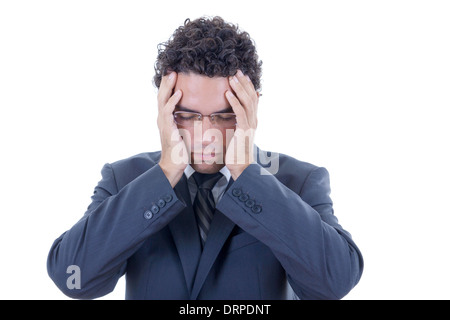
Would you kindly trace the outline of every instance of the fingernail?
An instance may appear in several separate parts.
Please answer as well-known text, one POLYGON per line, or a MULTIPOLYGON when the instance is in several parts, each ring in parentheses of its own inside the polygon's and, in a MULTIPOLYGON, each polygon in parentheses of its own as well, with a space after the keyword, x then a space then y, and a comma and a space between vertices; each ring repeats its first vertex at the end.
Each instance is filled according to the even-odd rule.
POLYGON ((241 76, 245 76, 244 75, 241 70, 237 70, 239 71, 237 72, 238 76, 243 77, 241 76))
POLYGON ((182 91, 178 90, 174 93, 175 94, 173 95, 178 97, 181 93, 181 92, 182 91))
POLYGON ((237 77, 235 76, 234 75, 233 80, 237 83, 239 83, 239 81, 237 77))
POLYGON ((171 72, 168 79, 171 80, 174 78, 175 74, 175 72, 171 72))
POLYGON ((249 76, 247 75, 246 74, 246 78, 248 82, 251 82, 251 80, 249 76))

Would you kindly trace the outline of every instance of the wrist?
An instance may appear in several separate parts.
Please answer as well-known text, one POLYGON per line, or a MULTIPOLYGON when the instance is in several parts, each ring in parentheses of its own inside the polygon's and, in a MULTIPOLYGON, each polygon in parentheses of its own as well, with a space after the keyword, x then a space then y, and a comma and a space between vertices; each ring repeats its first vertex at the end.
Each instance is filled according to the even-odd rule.
POLYGON ((235 182, 238 178, 243 172, 250 164, 242 164, 244 165, 234 166, 228 167, 229 170, 232 178, 235 182))
POLYGON ((172 187, 173 188, 174 188, 181 178, 184 172, 184 170, 186 166, 182 167, 180 166, 168 165, 160 161, 159 165, 172 187))

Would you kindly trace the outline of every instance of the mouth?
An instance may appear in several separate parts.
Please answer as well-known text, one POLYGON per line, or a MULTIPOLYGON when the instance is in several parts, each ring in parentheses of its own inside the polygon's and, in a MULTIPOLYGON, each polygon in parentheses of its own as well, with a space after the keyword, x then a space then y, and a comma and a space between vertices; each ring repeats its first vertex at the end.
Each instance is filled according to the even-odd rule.
POLYGON ((203 162, 211 162, 218 159, 220 155, 221 154, 217 154, 214 152, 209 152, 207 153, 193 153, 192 155, 192 159, 197 162, 201 160, 203 162))

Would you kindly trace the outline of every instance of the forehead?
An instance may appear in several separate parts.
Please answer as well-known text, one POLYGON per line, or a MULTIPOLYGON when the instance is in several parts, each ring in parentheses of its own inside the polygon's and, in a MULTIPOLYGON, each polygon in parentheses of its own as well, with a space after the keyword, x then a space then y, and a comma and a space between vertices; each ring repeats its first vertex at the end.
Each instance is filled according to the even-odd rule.
POLYGON ((221 111, 231 106, 225 96, 225 92, 231 89, 227 77, 214 77, 212 78, 202 75, 190 73, 179 73, 177 79, 175 90, 181 89, 183 93, 182 98, 178 105, 204 114, 221 111))

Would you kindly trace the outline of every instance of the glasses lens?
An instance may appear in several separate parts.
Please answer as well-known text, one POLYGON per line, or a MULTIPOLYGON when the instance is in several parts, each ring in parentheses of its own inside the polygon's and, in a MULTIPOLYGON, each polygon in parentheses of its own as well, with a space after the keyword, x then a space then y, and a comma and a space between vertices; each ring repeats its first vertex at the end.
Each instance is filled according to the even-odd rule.
POLYGON ((179 125, 189 127, 194 126, 195 121, 200 121, 202 116, 200 114, 189 112, 175 112, 174 115, 175 122, 179 125))
MULTIPOLYGON (((174 113, 174 117, 176 124, 186 127, 194 127, 196 121, 202 121, 202 115, 198 113, 190 112, 178 111, 174 113)), ((237 124, 236 117, 235 113, 217 113, 210 116, 213 126, 220 127, 232 127, 237 124)))
POLYGON ((236 125, 236 115, 233 113, 220 113, 212 115, 212 120, 215 122, 216 126, 223 127, 231 127, 236 125))

